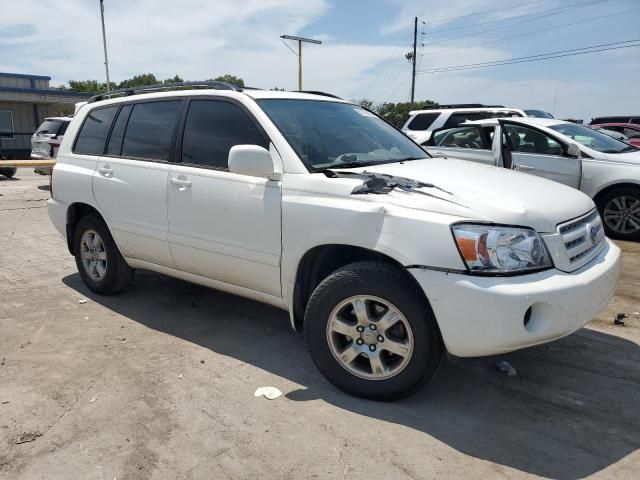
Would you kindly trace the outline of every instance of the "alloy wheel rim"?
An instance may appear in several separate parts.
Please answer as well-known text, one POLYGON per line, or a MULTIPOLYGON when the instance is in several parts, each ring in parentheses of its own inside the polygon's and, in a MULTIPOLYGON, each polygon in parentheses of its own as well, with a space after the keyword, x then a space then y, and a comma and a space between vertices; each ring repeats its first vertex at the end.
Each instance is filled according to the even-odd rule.
POLYGON ((93 230, 87 230, 83 235, 81 241, 81 258, 84 269, 91 279, 95 281, 99 281, 103 279, 107 272, 107 256, 104 243, 99 234, 93 230))
POLYGON ((367 295, 359 295, 346 298, 334 308, 327 323, 326 331, 327 341, 331 352, 339 364, 351 374, 369 380, 384 380, 398 375, 408 364, 412 356, 414 348, 414 338, 409 322, 396 306, 381 298, 367 295))
POLYGON ((614 231, 623 234, 629 234, 637 232, 640 228, 640 199, 632 196, 620 196, 614 198, 608 202, 605 206, 603 214, 604 220, 607 226, 614 231))

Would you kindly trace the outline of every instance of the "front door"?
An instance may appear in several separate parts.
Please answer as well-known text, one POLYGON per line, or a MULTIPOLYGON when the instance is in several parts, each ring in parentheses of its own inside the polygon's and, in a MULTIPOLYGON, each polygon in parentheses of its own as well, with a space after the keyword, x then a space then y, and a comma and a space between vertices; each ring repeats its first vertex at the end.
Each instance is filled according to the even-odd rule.
POLYGON ((506 121, 500 121, 505 132, 512 155, 513 169, 545 178, 576 188, 580 188, 581 172, 581 159, 567 156, 565 151, 567 147, 550 135, 534 128, 506 121))
POLYGON ((276 296, 281 296, 280 271, 281 241, 281 186, 279 181, 234 174, 228 171, 228 153, 234 145, 260 145, 269 149, 269 141, 255 119, 240 104, 227 100, 193 98, 188 105, 182 134, 178 141, 180 155, 177 163, 171 166, 169 176, 168 204, 170 249, 178 269, 209 278, 276 296))

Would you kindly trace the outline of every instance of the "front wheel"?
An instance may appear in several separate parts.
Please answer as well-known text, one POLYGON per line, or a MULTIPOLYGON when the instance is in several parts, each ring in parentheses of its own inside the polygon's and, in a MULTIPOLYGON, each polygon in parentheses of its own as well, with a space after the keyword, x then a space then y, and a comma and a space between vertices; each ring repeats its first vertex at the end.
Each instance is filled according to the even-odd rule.
POLYGON ((412 394, 426 384, 436 371, 442 359, 443 345, 433 313, 420 290, 399 268, 379 262, 358 262, 341 268, 324 280, 315 290, 309 301, 305 315, 305 339, 313 361, 321 372, 331 383, 348 393, 362 397, 380 400, 394 400, 412 394))
POLYGON ((615 239, 636 241, 640 240, 640 189, 631 187, 621 187, 608 192, 599 199, 598 204, 598 209, 602 217, 607 235, 615 239))

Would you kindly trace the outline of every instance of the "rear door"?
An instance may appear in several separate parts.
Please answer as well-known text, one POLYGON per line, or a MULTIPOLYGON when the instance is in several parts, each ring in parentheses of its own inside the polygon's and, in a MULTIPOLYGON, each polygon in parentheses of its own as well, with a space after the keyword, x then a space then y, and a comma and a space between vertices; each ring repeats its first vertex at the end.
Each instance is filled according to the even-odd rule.
POLYGON ((581 160, 577 158, 572 158, 566 155, 566 145, 547 133, 529 126, 514 123, 502 119, 500 122, 505 132, 512 155, 513 169, 549 179, 579 189, 581 177, 581 160))
POLYGON ((432 156, 439 157, 448 156, 492 165, 496 165, 496 159, 492 147, 491 139, 494 127, 485 128, 477 125, 461 125, 457 127, 435 130, 430 138, 424 147, 432 156))
POLYGON ((168 244, 167 187, 169 167, 173 154, 178 123, 184 99, 165 99, 138 102, 122 105, 112 129, 105 152, 100 158, 94 175, 93 188, 95 200, 105 217, 118 246, 124 256, 165 266, 174 267, 168 244))
POLYGON ((273 155, 277 155, 267 136, 250 113, 238 102, 223 98, 191 98, 188 104, 178 145, 179 158, 170 168, 168 197, 169 237, 172 255, 179 270, 280 297, 281 293, 280 272, 281 238, 281 186, 279 181, 229 173, 228 162, 229 150, 235 145, 250 144, 272 149, 273 155))

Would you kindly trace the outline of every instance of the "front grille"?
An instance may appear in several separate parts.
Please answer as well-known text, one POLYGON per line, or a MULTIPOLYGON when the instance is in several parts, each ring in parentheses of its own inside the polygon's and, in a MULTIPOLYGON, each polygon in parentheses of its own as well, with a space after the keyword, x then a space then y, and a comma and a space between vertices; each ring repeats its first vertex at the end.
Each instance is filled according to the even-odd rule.
POLYGON ((558 226, 558 231, 561 236, 566 251, 569 267, 578 268, 586 263, 594 257, 600 250, 603 246, 605 237, 604 232, 603 225, 597 210, 594 210, 581 217, 566 222, 558 226))

